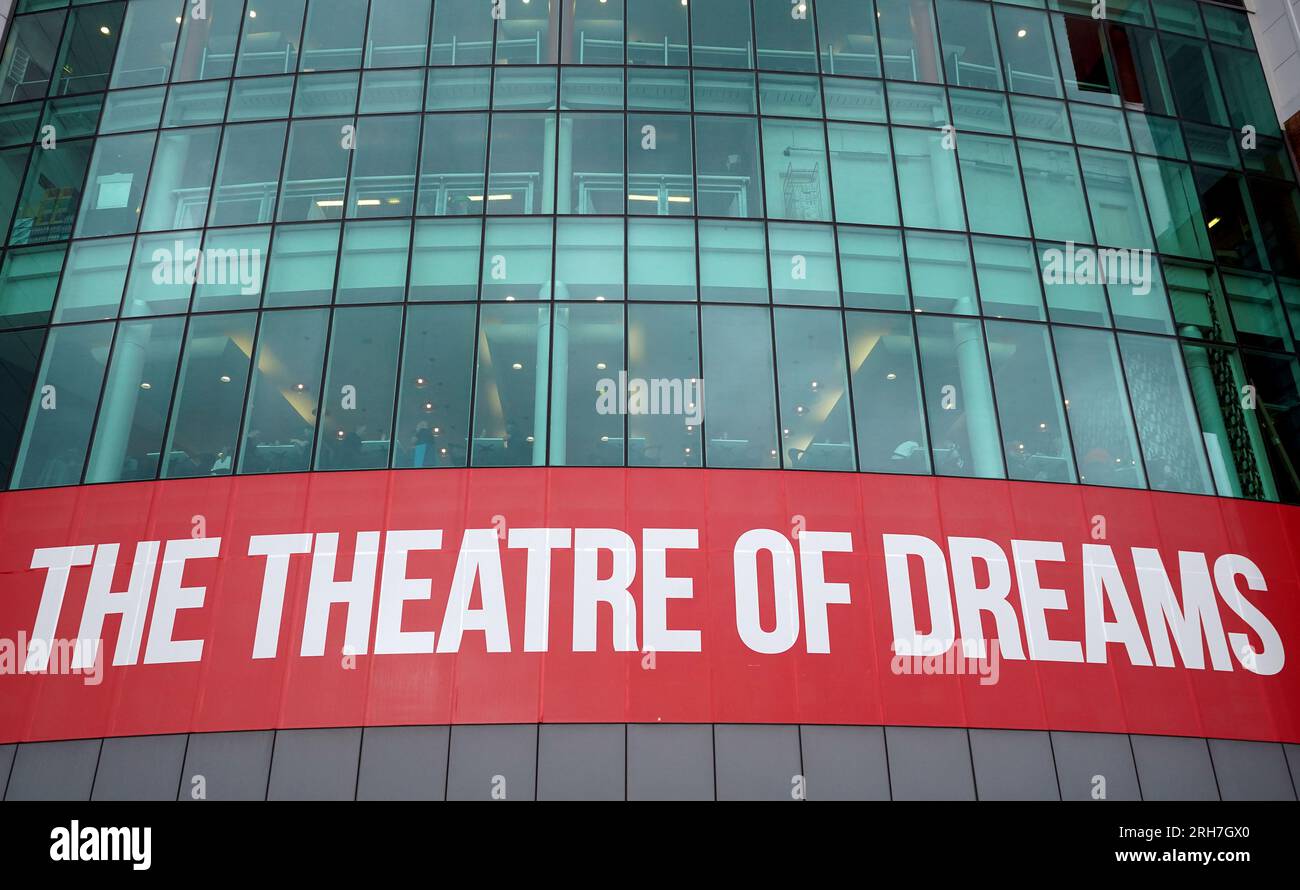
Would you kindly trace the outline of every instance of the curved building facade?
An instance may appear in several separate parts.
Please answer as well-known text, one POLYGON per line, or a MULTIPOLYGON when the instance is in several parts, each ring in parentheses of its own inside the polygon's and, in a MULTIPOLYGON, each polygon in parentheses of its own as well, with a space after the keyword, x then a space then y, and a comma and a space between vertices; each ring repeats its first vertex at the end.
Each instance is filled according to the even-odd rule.
POLYGON ((717 797, 1294 799, 1300 766, 1300 189, 1244 8, 1187 0, 380 0, 19 0, 0 55, 0 772, 6 797, 717 797))

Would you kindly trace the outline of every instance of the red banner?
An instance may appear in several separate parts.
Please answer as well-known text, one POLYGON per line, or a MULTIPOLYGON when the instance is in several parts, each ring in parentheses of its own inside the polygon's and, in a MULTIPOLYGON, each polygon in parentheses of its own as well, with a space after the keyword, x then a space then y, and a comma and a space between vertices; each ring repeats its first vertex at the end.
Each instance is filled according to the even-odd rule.
POLYGON ((803 472, 572 468, 323 473, 94 486, 0 494, 0 742, 196 731, 368 725, 546 722, 704 722, 925 725, 1130 732, 1300 742, 1300 509, 1253 502, 1053 484, 803 472))

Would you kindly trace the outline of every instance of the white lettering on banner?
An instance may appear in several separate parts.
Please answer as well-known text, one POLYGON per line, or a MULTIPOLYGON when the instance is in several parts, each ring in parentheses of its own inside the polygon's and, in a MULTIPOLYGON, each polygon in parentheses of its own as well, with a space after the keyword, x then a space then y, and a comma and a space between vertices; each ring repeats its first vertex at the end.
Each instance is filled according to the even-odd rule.
MULTIPOLYGON (((264 561, 251 658, 277 658, 293 557, 307 579, 299 655, 325 657, 331 616, 343 622, 343 655, 430 655, 460 652, 467 634, 489 653, 549 652, 553 632, 576 652, 697 653, 704 649, 703 630, 669 614, 673 601, 694 600, 699 577, 669 566, 671 552, 700 552, 699 528, 647 528, 639 539, 612 528, 510 528, 506 537, 494 526, 462 531, 439 628, 406 614, 407 603, 434 601, 435 578, 411 576, 410 555, 443 550, 442 529, 361 531, 342 541, 339 531, 250 536, 246 557, 264 561), (572 553, 572 628, 551 628, 554 557, 558 550, 572 553), (512 641, 508 604, 514 596, 524 600, 521 639, 512 641), (521 591, 503 570, 506 556, 524 565, 521 591), (352 552, 349 578, 338 579, 340 546, 352 552), (598 631, 607 614, 609 632, 598 631)), ((940 656, 959 644, 964 659, 986 659, 993 644, 1006 659, 1103 665, 1118 651, 1134 666, 1279 674, 1286 661, 1282 638, 1259 605, 1270 592, 1260 567, 1243 555, 1179 551, 1173 574, 1157 549, 1130 547, 1130 586, 1112 545, 1085 542, 1068 554, 1063 542, 950 537, 943 544, 917 534, 884 534, 882 540, 894 659, 940 656), (1084 638, 1060 633, 1071 599, 1067 590, 1044 582, 1076 571, 1084 638), (1223 606, 1240 629, 1225 630, 1223 606)), ((106 662, 123 668, 143 664, 199 662, 206 646, 202 639, 174 640, 177 613, 205 608, 207 588, 182 584, 187 562, 220 557, 221 538, 176 539, 35 549, 30 568, 46 571, 28 645, 14 660, 25 674, 47 671, 74 570, 90 566, 78 612, 62 623, 79 629, 71 664, 75 670, 106 662), (129 549, 133 553, 125 589, 113 590, 119 561, 129 549), (120 620, 115 639, 100 640, 109 615, 120 620)), ((850 532, 801 530, 794 538, 781 531, 759 527, 740 534, 731 553, 736 633, 748 650, 768 656, 789 652, 800 643, 810 656, 834 652, 834 616, 854 601, 851 583, 827 578, 827 554, 852 558, 854 542, 850 532)))

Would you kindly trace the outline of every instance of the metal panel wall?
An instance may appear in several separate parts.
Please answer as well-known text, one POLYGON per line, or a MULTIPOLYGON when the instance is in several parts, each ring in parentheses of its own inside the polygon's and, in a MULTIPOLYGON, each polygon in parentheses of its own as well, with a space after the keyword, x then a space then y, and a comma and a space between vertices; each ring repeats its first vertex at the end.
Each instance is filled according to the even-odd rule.
POLYGON ((525 724, 521 725, 387 727, 239 732, 28 743, 0 747, 0 788, 8 776, 4 799, 267 799, 565 800, 570 799, 799 800, 1103 799, 1110 800, 1295 799, 1300 746, 1193 738, 953 728, 690 724, 525 724))

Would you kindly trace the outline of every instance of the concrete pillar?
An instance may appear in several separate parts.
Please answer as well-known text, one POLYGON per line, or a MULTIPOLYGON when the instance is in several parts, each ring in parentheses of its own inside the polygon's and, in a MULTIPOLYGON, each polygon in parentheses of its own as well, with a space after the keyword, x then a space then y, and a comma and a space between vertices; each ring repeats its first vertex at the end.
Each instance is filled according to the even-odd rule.
POLYGON ((986 359, 981 325, 978 319, 954 321, 954 339, 960 384, 959 396, 964 407, 964 421, 970 445, 973 475, 994 479, 1002 475, 1001 445, 986 359))

